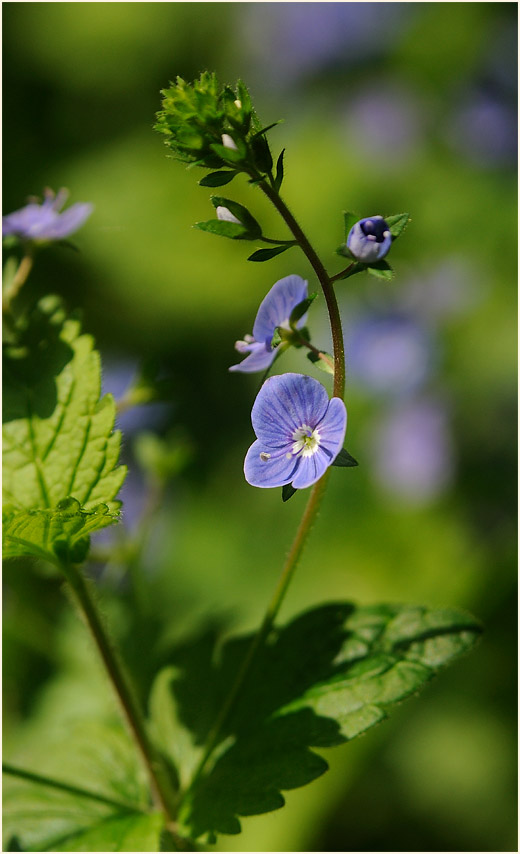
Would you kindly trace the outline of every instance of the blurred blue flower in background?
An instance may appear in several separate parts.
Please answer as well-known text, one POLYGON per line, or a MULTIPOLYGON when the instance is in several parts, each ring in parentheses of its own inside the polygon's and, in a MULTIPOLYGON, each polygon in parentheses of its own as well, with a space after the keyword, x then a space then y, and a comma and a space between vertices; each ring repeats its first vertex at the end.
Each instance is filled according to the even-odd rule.
POLYGON ((517 154, 517 118, 516 111, 501 99, 485 92, 476 91, 469 94, 461 101, 451 125, 445 132, 450 145, 478 166, 510 166, 516 162, 517 154))
POLYGON ((407 23, 413 19, 415 4, 392 3, 271 3, 267 15, 264 3, 244 4, 242 33, 247 42, 248 51, 259 71, 270 81, 276 81, 277 87, 290 85, 319 71, 340 66, 349 66, 367 58, 388 52, 396 36, 401 36, 407 23), (263 48, 266 44, 270 45, 269 52, 263 48))
POLYGON ((415 391, 421 386, 431 373, 433 361, 433 347, 430 332, 422 325, 409 316, 398 314, 364 316, 351 326, 346 334, 347 348, 347 369, 350 378, 374 392, 386 395, 406 395, 415 391))
POLYGON ((405 503, 417 505, 425 504, 435 499, 447 489, 453 480, 455 468, 453 440, 449 424, 448 410, 440 400, 432 397, 409 402, 398 406, 382 416, 372 432, 369 457, 372 468, 372 476, 384 492, 400 499, 405 503))
POLYGON ((401 305, 426 323, 430 324, 458 317, 474 310, 485 296, 485 289, 482 279, 482 273, 465 255, 450 255, 440 259, 436 266, 430 266, 411 276, 403 287, 401 293, 401 305))
POLYGON ((46 189, 43 203, 32 201, 24 207, 2 218, 2 236, 14 236, 26 241, 47 241, 64 239, 81 227, 92 212, 94 206, 89 203, 76 203, 65 211, 59 213, 68 196, 67 190, 61 188, 56 196, 52 190, 46 189))
POLYGON ((348 133, 350 142, 356 149, 362 158, 384 157, 385 169, 391 169, 393 164, 401 164, 403 160, 418 155, 424 132, 424 119, 417 100, 409 89, 396 81, 392 84, 382 85, 378 82, 361 88, 357 87, 355 96, 348 99, 344 111, 345 117, 344 126, 348 133))

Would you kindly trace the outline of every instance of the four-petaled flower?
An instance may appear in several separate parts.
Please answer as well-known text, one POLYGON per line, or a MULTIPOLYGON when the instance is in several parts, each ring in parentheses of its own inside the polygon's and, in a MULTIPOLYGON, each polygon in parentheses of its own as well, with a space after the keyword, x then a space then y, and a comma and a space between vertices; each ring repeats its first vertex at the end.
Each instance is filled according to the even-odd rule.
POLYGON ((347 416, 345 404, 340 398, 334 397, 329 400, 326 389, 316 380, 308 376, 292 373, 270 377, 259 392, 252 409, 252 423, 257 439, 249 449, 245 458, 244 471, 246 479, 251 485, 264 488, 276 487, 291 483, 295 489, 303 489, 315 483, 333 462, 342 448, 346 429, 347 416))
POLYGON ((346 243, 349 250, 358 261, 368 264, 381 260, 389 251, 392 241, 392 237, 387 223, 382 216, 372 216, 361 220, 354 224, 348 235, 346 243))
POLYGON ((93 206, 88 203, 77 203, 60 213, 61 209, 66 201, 68 194, 65 189, 61 189, 56 196, 51 190, 45 190, 45 200, 40 204, 36 202, 31 202, 24 207, 2 218, 2 230, 3 236, 14 236, 26 241, 47 241, 64 239, 77 230, 86 220, 93 210, 93 206))
MULTIPOLYGON (((278 281, 270 290, 260 305, 253 328, 253 335, 247 335, 243 341, 236 341, 235 348, 239 353, 249 354, 242 362, 229 368, 230 371, 250 372, 265 371, 272 363, 276 355, 276 351, 271 344, 276 327, 289 328, 289 320, 291 313, 296 306, 307 298, 307 282, 297 275, 290 275, 278 281)), ((295 324, 298 328, 305 324, 305 315, 295 324)))

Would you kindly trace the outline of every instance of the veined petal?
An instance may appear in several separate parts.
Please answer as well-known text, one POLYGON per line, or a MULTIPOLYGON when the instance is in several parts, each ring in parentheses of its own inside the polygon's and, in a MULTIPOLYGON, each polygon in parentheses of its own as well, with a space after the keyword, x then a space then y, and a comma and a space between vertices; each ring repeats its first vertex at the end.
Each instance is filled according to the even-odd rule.
MULTIPOLYGON (((297 275, 290 275, 276 282, 267 294, 259 307, 253 329, 253 335, 256 341, 271 341, 276 327, 287 321, 294 307, 307 298, 307 282, 297 275)), ((302 318, 299 325, 305 320, 302 318)))
POLYGON ((243 361, 230 367, 228 371, 245 372, 254 372, 265 371, 272 364, 277 352, 276 350, 268 350, 264 344, 259 342, 254 342, 248 345, 249 353, 243 361))
POLYGON ((300 464, 297 472, 292 482, 294 489, 303 489, 315 483, 325 472, 332 461, 328 454, 320 447, 312 456, 300 457, 300 464))
POLYGON ((264 383, 255 401, 252 411, 252 424, 258 438, 268 447, 278 448, 288 444, 292 445, 293 433, 304 425, 314 428, 325 415, 329 402, 326 390, 316 379, 300 374, 288 373, 283 375, 271 377, 264 383))
POLYGON ((276 451, 267 447, 257 439, 247 452, 244 464, 244 472, 247 482, 251 485, 263 488, 271 488, 285 485, 293 479, 301 464, 300 458, 292 456, 289 445, 276 451))
POLYGON ((330 402, 326 413, 317 426, 320 438, 320 448, 329 456, 329 464, 333 461, 343 446, 347 423, 347 411, 344 403, 339 397, 333 397, 330 402))

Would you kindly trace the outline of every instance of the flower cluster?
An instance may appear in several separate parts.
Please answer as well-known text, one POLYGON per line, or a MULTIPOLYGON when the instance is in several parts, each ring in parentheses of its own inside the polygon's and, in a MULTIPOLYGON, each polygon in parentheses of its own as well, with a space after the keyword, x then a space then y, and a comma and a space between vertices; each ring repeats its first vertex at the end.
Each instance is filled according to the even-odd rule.
POLYGON ((244 171, 255 166, 255 150, 260 140, 261 126, 253 110, 249 93, 242 81, 238 81, 235 90, 227 86, 222 89, 214 73, 203 72, 197 81, 188 83, 178 76, 168 89, 163 90, 162 110, 158 112, 155 129, 166 136, 165 142, 174 158, 186 163, 200 165, 210 169, 228 166, 244 171))
POLYGON ((2 237, 13 236, 23 241, 42 242, 64 239, 81 227, 93 210, 93 206, 88 203, 76 203, 64 211, 60 212, 66 201, 68 194, 67 190, 61 189, 56 196, 51 190, 47 189, 43 203, 32 201, 24 207, 2 218, 2 237))

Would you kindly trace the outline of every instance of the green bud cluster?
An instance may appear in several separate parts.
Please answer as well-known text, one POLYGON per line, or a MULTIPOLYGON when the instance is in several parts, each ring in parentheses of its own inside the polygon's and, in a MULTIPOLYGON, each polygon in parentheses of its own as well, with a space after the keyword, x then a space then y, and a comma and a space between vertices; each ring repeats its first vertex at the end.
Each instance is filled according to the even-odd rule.
POLYGON ((218 186, 228 182, 239 172, 246 172, 253 181, 259 180, 273 168, 273 160, 265 134, 273 125, 262 127, 253 109, 250 95, 244 83, 239 80, 233 90, 230 86, 221 87, 214 73, 203 72, 195 82, 188 83, 178 76, 176 83, 161 91, 163 96, 162 110, 158 112, 155 129, 166 136, 165 142, 174 158, 191 165, 197 165, 211 169, 226 167, 232 171, 213 173, 208 178, 207 186, 218 186))
POLYGON ((163 96, 162 110, 158 112, 155 129, 167 136, 165 142, 174 158, 186 163, 211 168, 230 166, 239 171, 246 171, 255 166, 254 158, 255 140, 261 127, 253 110, 250 95, 242 81, 238 81, 234 90, 228 86, 222 88, 214 73, 203 72, 197 81, 188 83, 179 77, 169 88, 161 91, 163 96))

